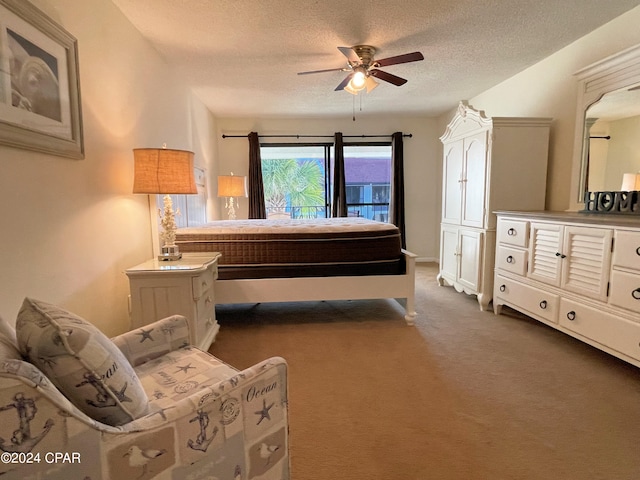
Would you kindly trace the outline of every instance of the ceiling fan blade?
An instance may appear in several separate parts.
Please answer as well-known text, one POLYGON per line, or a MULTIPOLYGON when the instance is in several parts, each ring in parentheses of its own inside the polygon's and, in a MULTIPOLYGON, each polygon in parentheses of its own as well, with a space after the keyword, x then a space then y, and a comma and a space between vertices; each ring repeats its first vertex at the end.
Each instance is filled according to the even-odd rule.
POLYGON ((360 58, 358 56, 354 50, 350 47, 337 47, 345 56, 351 64, 360 64, 361 62, 360 58))
POLYGON ((348 69, 344 68, 332 68, 334 69, 330 69, 316 70, 312 71, 298 72, 297 75, 304 75, 311 74, 328 72, 339 71, 348 71, 348 69))
POLYGON ((405 79, 397 76, 380 70, 374 69, 369 72, 369 73, 379 79, 390 83, 394 85, 399 86, 404 85, 408 81, 405 79))
POLYGON ((413 52, 406 54, 400 55, 379 60, 375 60, 374 65, 377 67, 383 67, 398 64, 424 60, 424 56, 419 52, 413 52))
POLYGON ((334 90, 335 91, 345 90, 344 89, 352 78, 353 74, 349 74, 334 90))

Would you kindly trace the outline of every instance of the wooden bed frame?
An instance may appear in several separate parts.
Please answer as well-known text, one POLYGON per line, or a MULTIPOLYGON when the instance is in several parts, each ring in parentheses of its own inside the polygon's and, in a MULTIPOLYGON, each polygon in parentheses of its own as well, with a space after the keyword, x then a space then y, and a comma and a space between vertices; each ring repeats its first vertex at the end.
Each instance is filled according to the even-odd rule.
POLYGON ((409 325, 413 325, 416 316, 415 305, 415 269, 416 255, 403 249, 406 267, 405 273, 398 275, 380 275, 313 277, 244 279, 216 280, 215 292, 217 304, 263 303, 276 302, 340 300, 372 299, 387 298, 406 299, 404 318, 409 325))

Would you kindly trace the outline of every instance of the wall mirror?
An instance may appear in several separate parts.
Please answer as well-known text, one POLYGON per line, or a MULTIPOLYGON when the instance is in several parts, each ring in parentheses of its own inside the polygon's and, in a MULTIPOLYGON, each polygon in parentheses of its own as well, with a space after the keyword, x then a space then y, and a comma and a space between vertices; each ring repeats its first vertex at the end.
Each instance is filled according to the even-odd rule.
POLYGON ((585 192, 620 191, 625 173, 640 173, 640 44, 607 58, 583 69, 576 73, 578 77, 578 101, 571 194, 571 210, 583 210, 585 192))

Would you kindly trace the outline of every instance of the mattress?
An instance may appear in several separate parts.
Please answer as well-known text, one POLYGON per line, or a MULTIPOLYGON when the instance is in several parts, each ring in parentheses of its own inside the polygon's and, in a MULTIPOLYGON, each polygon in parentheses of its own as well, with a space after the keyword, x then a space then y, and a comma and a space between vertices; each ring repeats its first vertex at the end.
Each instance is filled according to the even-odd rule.
MULTIPOLYGON (((399 266, 403 266, 400 233, 395 225, 359 218, 343 218, 218 221, 209 223, 199 227, 177 229, 176 242, 181 252, 219 252, 223 255, 219 261, 221 279, 224 267, 234 267, 236 272, 248 271, 247 267, 253 267, 258 279, 262 276, 296 276, 295 271, 308 275, 328 275, 337 268, 367 274, 382 272, 397 273, 399 266)), ((234 278, 243 278, 247 273, 236 273, 234 278)))

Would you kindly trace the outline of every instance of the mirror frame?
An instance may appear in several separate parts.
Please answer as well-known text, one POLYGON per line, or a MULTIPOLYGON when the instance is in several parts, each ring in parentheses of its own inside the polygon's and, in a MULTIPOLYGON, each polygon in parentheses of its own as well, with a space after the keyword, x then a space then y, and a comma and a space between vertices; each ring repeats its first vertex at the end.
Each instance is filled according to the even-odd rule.
POLYGON ((640 83, 640 45, 636 45, 588 66, 573 74, 578 78, 578 96, 571 179, 570 200, 570 211, 579 211, 584 209, 584 181, 587 167, 584 154, 586 146, 588 131, 585 127, 586 121, 586 112, 591 105, 599 100, 607 93, 635 85, 640 83))

